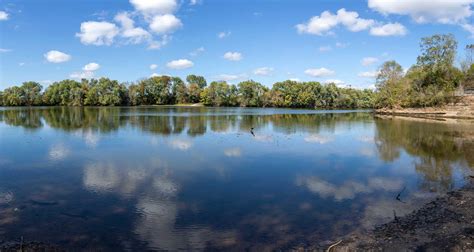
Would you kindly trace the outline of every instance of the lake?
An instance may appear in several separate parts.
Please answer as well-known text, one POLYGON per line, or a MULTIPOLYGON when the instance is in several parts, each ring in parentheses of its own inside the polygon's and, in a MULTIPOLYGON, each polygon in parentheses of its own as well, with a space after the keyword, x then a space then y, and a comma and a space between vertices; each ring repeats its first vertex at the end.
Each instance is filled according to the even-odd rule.
POLYGON ((0 240, 49 241, 67 249, 126 250, 283 250, 332 241, 351 232, 369 230, 374 226, 404 215, 445 192, 463 185, 467 175, 474 173, 474 123, 376 117, 369 111, 332 111, 272 109, 177 107, 41 108, 0 108, 0 240))

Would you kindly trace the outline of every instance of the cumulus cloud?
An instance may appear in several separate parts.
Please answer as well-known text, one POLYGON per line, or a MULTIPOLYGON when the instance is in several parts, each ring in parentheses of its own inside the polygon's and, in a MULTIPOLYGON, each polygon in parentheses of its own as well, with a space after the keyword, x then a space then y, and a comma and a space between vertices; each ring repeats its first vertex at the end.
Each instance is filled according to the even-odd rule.
POLYGON ((93 21, 81 22, 80 33, 76 33, 76 36, 80 38, 81 43, 88 45, 98 45, 96 46, 105 45, 110 45, 113 43, 115 36, 119 35, 119 30, 117 26, 113 23, 105 22, 106 21, 99 22, 93 21))
POLYGON ((408 15, 417 23, 435 22, 442 23, 455 23, 462 22, 472 15, 471 4, 473 4, 474 0, 430 0, 429 2, 425 0, 412 0, 408 1, 390 0, 369 0, 368 3, 369 8, 373 9, 383 14, 389 14, 408 15))
POLYGON ((120 35, 128 40, 127 42, 134 44, 138 44, 143 42, 145 41, 149 41, 152 37, 150 33, 142 28, 138 27, 135 27, 134 22, 134 20, 130 18, 129 14, 127 12, 124 12, 117 14, 114 19, 117 22, 121 24, 121 30, 120 35))
POLYGON ((4 53, 12 51, 10 50, 12 49, 1 48, 0 49, 0 53, 4 53))
POLYGON ((358 12, 346 11, 344 8, 337 11, 337 14, 334 14, 328 11, 324 11, 320 16, 315 16, 311 18, 308 22, 296 25, 296 28, 299 33, 305 33, 319 35, 323 35, 327 34, 334 28, 339 25, 343 25, 347 29, 354 32, 362 31, 367 29, 375 23, 375 21, 371 19, 366 19, 360 18, 358 12))
POLYGON ((402 36, 406 35, 407 31, 407 30, 404 26, 399 23, 390 23, 383 25, 375 26, 370 29, 370 34, 374 36, 402 36))
POLYGON ((352 32, 356 32, 371 29, 370 35, 379 36, 402 35, 406 34, 406 28, 399 23, 389 24, 385 25, 372 19, 368 19, 360 18, 358 13, 353 11, 347 11, 343 8, 338 10, 336 14, 334 14, 329 11, 325 11, 320 14, 320 16, 315 16, 305 23, 297 24, 296 28, 299 34, 311 34, 320 36, 333 34, 332 29, 341 26, 352 32))
POLYGON ((348 44, 350 43, 337 42, 335 43, 336 47, 341 48, 345 48, 350 45, 348 44))
POLYGON ((221 39, 222 39, 231 35, 231 32, 229 31, 225 32, 221 32, 217 34, 218 38, 221 39))
POLYGON ((256 75, 267 76, 272 74, 274 70, 273 68, 269 67, 260 67, 262 68, 258 68, 254 70, 254 74, 256 75))
POLYGON ((326 79, 328 80, 324 80, 323 83, 327 84, 332 83, 338 85, 336 86, 340 86, 344 84, 345 84, 345 82, 341 80, 337 79, 326 79))
POLYGON ((148 67, 152 70, 153 70, 157 69, 158 65, 156 64, 152 64, 148 67))
POLYGON ((218 81, 231 81, 244 78, 246 76, 243 74, 238 74, 240 75, 232 74, 221 74, 219 75, 214 78, 218 81))
POLYGON ((379 59, 374 57, 366 57, 361 60, 361 64, 364 66, 368 66, 373 64, 379 61, 379 59))
POLYGON ((193 62, 187 59, 177 59, 179 60, 174 60, 167 63, 167 67, 171 69, 184 69, 192 67, 194 64, 193 62))
POLYGON ((365 71, 367 72, 362 72, 358 73, 359 78, 360 77, 367 78, 375 78, 378 74, 378 72, 376 71, 365 71))
POLYGON ((55 50, 51 50, 44 54, 45 59, 49 62, 54 63, 61 63, 69 61, 72 57, 68 54, 55 50))
POLYGON ((226 52, 223 57, 225 58, 223 59, 226 59, 230 61, 238 61, 242 60, 243 57, 241 53, 237 52, 226 52))
POLYGON ((200 47, 196 49, 190 53, 189 54, 194 57, 197 56, 205 51, 205 48, 204 47, 200 47))
POLYGON ((332 75, 335 73, 334 71, 323 67, 322 68, 318 68, 308 69, 303 72, 306 74, 315 77, 320 77, 332 75))
POLYGON ((75 72, 71 74, 70 73, 70 78, 77 79, 90 79, 94 77, 95 73, 100 67, 101 66, 97 63, 93 62, 87 64, 83 67, 81 72, 75 72))
POLYGON ((9 18, 9 14, 4 11, 0 11, 0 21, 8 20, 9 18))
POLYGON ((157 34, 167 34, 172 32, 182 27, 183 25, 181 21, 177 17, 172 14, 163 14, 165 15, 160 15, 154 16, 149 26, 151 30, 157 34))
POLYGON ((99 69, 100 67, 100 65, 94 62, 86 64, 83 68, 84 71, 95 71, 99 69))
POLYGON ((156 14, 160 15, 165 14, 172 13, 177 9, 178 5, 176 1, 177 0, 130 0, 130 2, 134 7, 137 10, 141 12, 145 15, 156 15, 156 14))

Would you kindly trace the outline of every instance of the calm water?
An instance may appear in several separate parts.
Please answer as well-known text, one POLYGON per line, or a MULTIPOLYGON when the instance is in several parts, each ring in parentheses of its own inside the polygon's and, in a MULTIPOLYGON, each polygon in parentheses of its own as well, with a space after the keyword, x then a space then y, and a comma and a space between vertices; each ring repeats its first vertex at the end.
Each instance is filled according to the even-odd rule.
POLYGON ((0 240, 16 240, 23 236, 26 241, 48 241, 73 249, 136 250, 285 249, 327 241, 357 230, 364 230, 410 212, 439 194, 463 184, 465 175, 474 173, 474 123, 425 122, 418 120, 376 118, 368 111, 323 111, 264 109, 148 107, 125 108, 0 108, 0 240), (401 201, 394 200, 401 191, 401 201), (253 126, 255 137, 249 132, 253 126))

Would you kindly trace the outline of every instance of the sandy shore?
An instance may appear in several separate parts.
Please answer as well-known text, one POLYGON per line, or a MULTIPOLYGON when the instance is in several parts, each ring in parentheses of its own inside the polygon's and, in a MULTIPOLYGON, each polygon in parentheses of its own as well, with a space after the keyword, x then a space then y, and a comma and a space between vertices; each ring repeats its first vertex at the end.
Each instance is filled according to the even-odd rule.
POLYGON ((433 118, 435 119, 440 118, 468 119, 474 119, 474 96, 467 96, 460 101, 460 102, 456 104, 448 105, 442 107, 416 108, 387 109, 389 108, 379 109, 375 110, 375 114, 387 115, 406 116, 410 117, 433 118))

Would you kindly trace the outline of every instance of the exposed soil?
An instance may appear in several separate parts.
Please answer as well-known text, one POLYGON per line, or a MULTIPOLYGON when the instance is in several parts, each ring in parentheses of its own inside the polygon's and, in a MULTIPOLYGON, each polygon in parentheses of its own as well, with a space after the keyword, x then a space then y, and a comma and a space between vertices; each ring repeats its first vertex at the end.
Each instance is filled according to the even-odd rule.
POLYGON ((387 108, 374 110, 376 114, 388 115, 405 116, 413 117, 432 118, 446 118, 469 119, 474 119, 474 95, 467 95, 457 103, 448 105, 441 107, 415 108, 407 108, 391 109, 387 108))
POLYGON ((331 247, 330 251, 474 251, 474 178, 471 178, 471 182, 461 189, 447 193, 448 194, 435 200, 425 205, 420 209, 403 217, 394 217, 394 220, 390 222, 377 227, 369 233, 364 235, 360 234, 353 234, 345 238, 335 246, 331 247))

